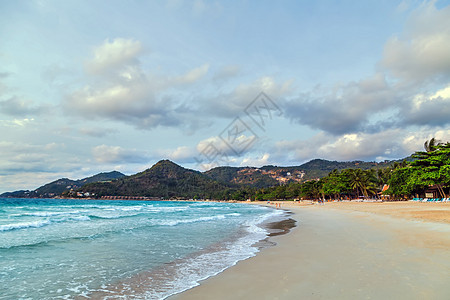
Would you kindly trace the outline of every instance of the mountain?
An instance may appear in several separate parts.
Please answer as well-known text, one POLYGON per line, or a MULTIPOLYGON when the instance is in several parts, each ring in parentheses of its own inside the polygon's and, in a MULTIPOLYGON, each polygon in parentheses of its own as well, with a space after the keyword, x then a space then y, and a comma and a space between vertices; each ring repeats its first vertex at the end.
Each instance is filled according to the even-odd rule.
POLYGON ((259 168, 249 167, 217 167, 203 173, 212 179, 225 184, 244 185, 259 188, 273 186, 279 184, 283 184, 291 182, 303 182, 314 179, 321 178, 326 176, 335 169, 340 170, 351 168, 363 169, 364 170, 375 168, 375 169, 384 168, 401 161, 368 162, 360 161, 350 161, 346 162, 330 161, 322 159, 315 159, 298 166, 293 166, 283 167, 270 165, 259 168))
POLYGON ((203 173, 210 178, 224 184, 229 184, 237 186, 240 185, 245 185, 253 187, 260 188, 279 184, 277 180, 269 175, 264 173, 261 169, 250 167, 230 167, 217 167, 203 173))
MULTIPOLYGON (((305 173, 305 180, 317 178, 321 178, 326 176, 335 169, 340 170, 349 169, 349 168, 366 170, 371 169, 376 169, 385 168, 395 163, 395 161, 374 162, 354 161, 339 162, 337 161, 330 161, 322 159, 315 159, 301 165, 300 167, 305 173)), ((397 161, 400 162, 401 160, 397 161)))
POLYGON ((184 168, 168 160, 161 160, 150 168, 142 172, 110 182, 99 182, 85 185, 79 191, 83 193, 89 192, 90 194, 94 193, 97 197, 106 196, 132 196, 155 197, 169 198, 173 197, 192 198, 216 198, 232 192, 233 188, 229 185, 224 184, 212 179, 198 171, 184 168))
POLYGON ((0 197, 19 198, 51 198, 60 195, 65 192, 78 189, 89 183, 105 181, 109 181, 125 177, 125 175, 117 171, 111 171, 113 172, 101 173, 93 176, 78 180, 73 180, 66 178, 59 179, 50 183, 44 185, 40 187, 33 191, 23 191, 9 192, 1 194, 0 197))
MULTIPOLYGON (((107 196, 128 196, 169 198, 173 197, 188 198, 216 198, 225 199, 242 187, 263 188, 293 182, 302 182, 327 176, 334 169, 341 170, 351 168, 356 168, 365 170, 373 168, 378 169, 388 167, 403 160, 378 162, 351 161, 346 162, 330 161, 322 159, 315 159, 301 165, 288 167, 268 165, 260 168, 250 167, 231 167, 227 166, 217 167, 203 173, 198 171, 184 168, 168 160, 161 160, 149 169, 134 175, 128 176, 116 171, 98 174, 84 179, 74 180, 63 178, 47 184, 33 191, 19 191, 1 194, 0 197, 23 197, 27 198, 36 197, 53 197, 61 195, 66 196, 77 196, 81 193, 94 193, 96 197, 107 196)), ((405 159, 409 161, 413 158, 409 157, 405 159)))

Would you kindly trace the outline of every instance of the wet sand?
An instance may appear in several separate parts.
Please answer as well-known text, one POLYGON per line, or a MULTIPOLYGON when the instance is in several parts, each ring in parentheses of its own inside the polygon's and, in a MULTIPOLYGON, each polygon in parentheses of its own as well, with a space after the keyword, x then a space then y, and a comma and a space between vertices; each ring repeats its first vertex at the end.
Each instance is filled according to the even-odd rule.
POLYGON ((298 223, 287 235, 274 236, 269 239, 278 245, 264 249, 257 256, 241 262, 218 275, 202 282, 199 286, 168 299, 174 300, 195 299, 450 299, 450 226, 449 222, 450 204, 424 203, 345 203, 318 205, 283 203, 280 207, 291 210, 294 214, 290 217, 298 223))

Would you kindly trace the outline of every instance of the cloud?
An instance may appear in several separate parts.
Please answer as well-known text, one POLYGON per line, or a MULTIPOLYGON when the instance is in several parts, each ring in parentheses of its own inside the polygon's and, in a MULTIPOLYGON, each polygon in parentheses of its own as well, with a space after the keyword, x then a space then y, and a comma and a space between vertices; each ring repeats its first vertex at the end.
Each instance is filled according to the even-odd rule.
POLYGON ((125 149, 119 146, 109 146, 104 144, 92 148, 92 154, 96 162, 103 164, 135 164, 148 163, 150 159, 149 155, 145 152, 134 149, 125 149))
POLYGON ((36 106, 30 101, 23 100, 16 97, 12 97, 8 99, 0 102, 0 113, 7 115, 14 116, 24 116, 37 115, 42 113, 46 108, 42 106, 36 106))
MULTIPOLYGON (((86 161, 81 159, 75 154, 69 151, 74 149, 62 143, 51 143, 43 144, 21 143, 4 141, 0 141, 0 193, 8 191, 22 190, 24 189, 33 190, 40 186, 60 178, 68 177, 73 179, 75 174, 79 175, 83 168, 79 166, 85 165, 86 161)), ((89 171, 88 176, 93 175, 89 171)))
POLYGON ((337 86, 330 91, 320 89, 310 93, 306 93, 294 99, 288 100, 283 103, 285 113, 288 118, 300 124, 305 125, 336 135, 365 130, 369 123, 370 118, 373 114, 389 110, 396 106, 399 98, 395 91, 387 82, 383 74, 377 73, 373 77, 359 81, 337 86))
POLYGON ((375 160, 379 161, 387 159, 395 159, 407 157, 416 151, 421 151, 425 141, 435 137, 443 141, 450 141, 450 130, 423 129, 412 131, 405 129, 391 129, 380 132, 372 133, 354 133, 335 136, 321 132, 311 138, 303 140, 283 140, 276 143, 272 149, 273 159, 277 159, 281 158, 285 161, 288 160, 296 164, 315 158, 325 158, 331 160, 345 161, 352 160, 375 160))
POLYGON ((64 158, 66 154, 65 151, 66 148, 64 144, 51 143, 42 145, 22 143, 15 143, 3 141, 0 144, 0 165, 1 175, 8 175, 17 172, 47 172, 51 173, 56 172, 72 170, 78 168, 77 157, 64 158))
POLYGON ((194 157, 199 154, 198 153, 195 148, 186 146, 180 146, 175 149, 160 149, 155 151, 155 155, 153 155, 159 159, 166 158, 170 160, 174 161, 178 163, 192 163, 196 162, 194 157))
POLYGON ((57 64, 50 64, 41 74, 42 79, 47 82, 49 86, 53 88, 62 87, 66 88, 66 83, 67 85, 68 80, 74 77, 75 73, 73 70, 71 70, 63 65, 57 64))
POLYGON ((177 126, 181 124, 188 130, 192 130, 198 126, 199 121, 184 98, 179 96, 208 74, 209 64, 205 64, 194 68, 181 75, 168 76, 161 74, 154 74, 143 69, 139 62, 139 56, 142 52, 142 47, 139 41, 118 38, 111 42, 107 40, 101 45, 95 48, 95 57, 87 63, 87 68, 93 72, 89 78, 91 83, 68 94, 62 103, 67 114, 79 116, 90 119, 94 118, 107 119, 124 122, 140 129, 150 129, 160 126, 177 126))
POLYGON ((353 160, 357 159, 364 160, 369 160, 374 157, 400 157, 404 152, 401 148, 399 148, 395 139, 399 134, 398 130, 388 130, 372 134, 362 133, 355 133, 343 135, 320 146, 318 152, 324 157, 329 157, 338 160, 353 160))
POLYGON ((240 66, 236 65, 228 65, 223 67, 216 72, 213 77, 213 81, 217 83, 221 83, 227 80, 236 76, 240 73, 241 69, 240 66))
POLYGON ((400 138, 398 140, 401 144, 402 148, 408 153, 412 153, 416 151, 424 151, 423 146, 425 141, 432 139, 430 138, 435 138, 440 141, 445 142, 450 142, 450 129, 435 130, 430 129, 426 130, 412 132, 407 132, 400 138))
MULTIPOLYGON (((217 136, 213 136, 206 139, 202 140, 196 145, 196 149, 198 152, 198 156, 204 156, 207 160, 216 158, 216 156, 221 155, 234 156, 235 153, 232 148, 229 147, 222 139, 217 136)), ((244 136, 240 139, 245 138, 244 136)))
POLYGON ((419 94, 414 97, 411 104, 403 108, 401 112, 401 117, 403 118, 402 123, 408 125, 418 125, 441 126, 445 126, 450 124, 450 85, 445 88, 439 90, 432 95, 419 94))
POLYGON ((210 97, 202 101, 202 108, 205 112, 205 114, 217 116, 225 118, 233 119, 243 114, 246 107, 262 92, 266 93, 276 104, 285 96, 291 94, 293 90, 292 86, 293 80, 288 80, 278 84, 273 77, 267 76, 263 76, 249 83, 242 83, 235 87, 232 91, 219 94, 216 96, 210 97))
POLYGON ((405 30, 403 36, 394 36, 388 40, 384 48, 383 58, 381 62, 381 66, 387 69, 396 77, 404 80, 416 82, 433 78, 440 77, 448 80, 450 73, 450 5, 439 10, 435 6, 435 1, 423 3, 420 7, 413 12, 408 22, 405 30))
POLYGON ((298 163, 315 158, 326 158, 332 160, 358 160, 371 159, 375 156, 386 155, 386 152, 392 152, 388 150, 392 145, 392 141, 387 138, 393 134, 385 132, 374 134, 347 134, 337 137, 321 133, 307 140, 280 141, 275 144, 275 153, 279 156, 288 157, 290 161, 298 163), (376 141, 372 143, 371 138, 375 139, 382 142, 377 144, 376 141))
POLYGON ((34 119, 32 118, 25 118, 23 119, 4 120, 0 120, 0 125, 6 127, 24 127, 34 122, 34 119))
POLYGON ((182 84, 186 84, 193 83, 204 77, 207 73, 209 69, 209 64, 205 64, 201 66, 189 71, 185 74, 181 76, 175 78, 175 82, 182 84))
POLYGON ((296 122, 338 137, 361 133, 372 134, 386 130, 411 126, 444 126, 449 124, 450 106, 449 92, 442 87, 442 83, 449 85, 450 75, 450 6, 439 10, 435 6, 435 1, 423 4, 411 14, 402 35, 392 37, 386 42, 382 59, 380 65, 394 76, 395 81, 388 78, 386 74, 381 71, 366 79, 337 85, 333 88, 327 89, 321 87, 281 102, 287 117, 296 122), (438 91, 436 95, 424 94, 423 90, 431 90, 438 91))
POLYGON ((130 39, 117 38, 112 41, 108 39, 101 45, 94 48, 93 52, 94 56, 86 65, 87 70, 95 74, 96 73, 106 72, 112 70, 116 70, 128 65, 134 65, 138 64, 138 56, 143 52, 143 48, 141 42, 130 39))
POLYGON ((114 129, 110 129, 106 128, 107 129, 99 128, 81 128, 80 127, 79 132, 84 135, 98 138, 106 136, 117 132, 118 131, 114 129))
POLYGON ((18 190, 33 190, 45 184, 53 181, 60 178, 67 177, 67 173, 63 172, 59 173, 53 173, 33 171, 25 171, 4 175, 0 173, 0 194, 4 192, 10 192, 18 190))
POLYGON ((240 161, 240 166, 263 167, 262 166, 268 165, 270 162, 270 158, 271 158, 269 153, 265 153, 257 157, 249 157, 243 158, 241 162, 240 161))

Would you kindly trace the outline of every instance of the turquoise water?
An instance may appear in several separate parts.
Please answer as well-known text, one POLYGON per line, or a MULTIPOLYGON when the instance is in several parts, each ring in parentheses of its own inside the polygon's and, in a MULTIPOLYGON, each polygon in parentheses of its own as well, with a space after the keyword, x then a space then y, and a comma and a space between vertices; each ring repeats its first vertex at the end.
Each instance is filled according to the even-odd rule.
POLYGON ((119 297, 134 299, 161 299, 197 285, 198 281, 216 274, 240 260, 253 256, 258 251, 252 244, 266 237, 267 232, 257 225, 275 216, 279 216, 283 212, 259 206, 230 203, 151 201, 119 201, 28 199, 0 199, 0 299, 86 299, 90 298, 115 299, 119 297))

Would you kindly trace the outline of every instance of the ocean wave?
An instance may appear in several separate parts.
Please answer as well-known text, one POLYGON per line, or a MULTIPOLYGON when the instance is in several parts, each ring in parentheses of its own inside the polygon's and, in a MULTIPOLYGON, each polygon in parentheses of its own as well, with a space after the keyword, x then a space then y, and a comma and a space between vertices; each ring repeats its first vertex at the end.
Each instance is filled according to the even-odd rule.
POLYGON ((174 220, 170 220, 159 222, 155 225, 166 226, 175 226, 181 224, 185 224, 192 223, 209 221, 225 219, 228 216, 238 216, 241 214, 237 213, 233 213, 229 214, 225 214, 213 216, 208 216, 191 219, 174 220))
POLYGON ((137 216, 142 214, 143 213, 138 213, 136 214, 118 215, 113 215, 89 214, 89 217, 93 219, 117 219, 133 217, 137 216))
POLYGON ((145 207, 143 206, 132 206, 128 207, 124 207, 118 208, 118 210, 125 211, 140 211, 145 207))
MULTIPOLYGON (((37 247, 44 246, 50 243, 60 243, 69 241, 84 240, 93 240, 99 238, 103 238, 115 233, 119 232, 123 232, 124 228, 120 228, 118 229, 114 229, 102 231, 103 232, 89 233, 78 232, 74 235, 62 236, 57 236, 37 238, 28 240, 12 241, 0 241, 0 249, 8 249, 24 247, 37 247)), ((133 230, 138 228, 131 227, 133 228, 126 228, 129 230, 133 230)))
POLYGON ((23 229, 32 228, 38 228, 56 223, 60 223, 70 221, 88 221, 91 219, 87 216, 72 216, 68 217, 56 218, 51 218, 43 220, 34 221, 17 223, 7 224, 0 225, 0 232, 3 231, 7 231, 23 229))
POLYGON ((13 214, 12 216, 16 217, 27 216, 46 217, 58 216, 65 215, 78 214, 81 212, 79 211, 56 211, 52 212, 46 211, 48 212, 45 211, 41 212, 26 213, 18 214, 13 214))
POLYGON ((147 209, 144 211, 151 212, 161 212, 166 213, 177 212, 186 211, 190 209, 190 207, 188 206, 182 206, 180 207, 152 207, 148 209, 147 209))
POLYGON ((52 222, 49 220, 40 220, 42 221, 37 221, 27 222, 17 223, 0 225, 0 231, 7 231, 19 229, 32 228, 37 228, 52 224, 52 222))
MULTIPOLYGON (((260 250, 252 245, 267 236, 265 231, 261 232, 247 232, 247 234, 225 241, 219 246, 217 244, 210 248, 205 249, 169 264, 164 267, 164 272, 158 272, 158 279, 155 281, 154 277, 150 274, 141 277, 149 278, 149 280, 137 281, 139 289, 146 292, 139 294, 133 294, 133 299, 165 299, 170 296, 186 290, 198 285, 200 281, 217 274, 234 265, 238 262, 256 255, 260 250)), ((110 295, 104 299, 116 299, 120 295, 114 285, 102 287, 99 291, 101 296, 105 292, 110 295)), ((218 218, 222 219, 228 216, 237 216, 242 214, 236 213, 205 217, 188 220, 182 220, 182 223, 205 221, 218 218)), ((264 216, 254 218, 248 223, 255 224, 262 222, 271 216, 280 214, 271 212, 264 216)), ((128 290, 133 290, 138 288, 133 285, 135 281, 128 281, 126 285, 125 295, 128 290)))

